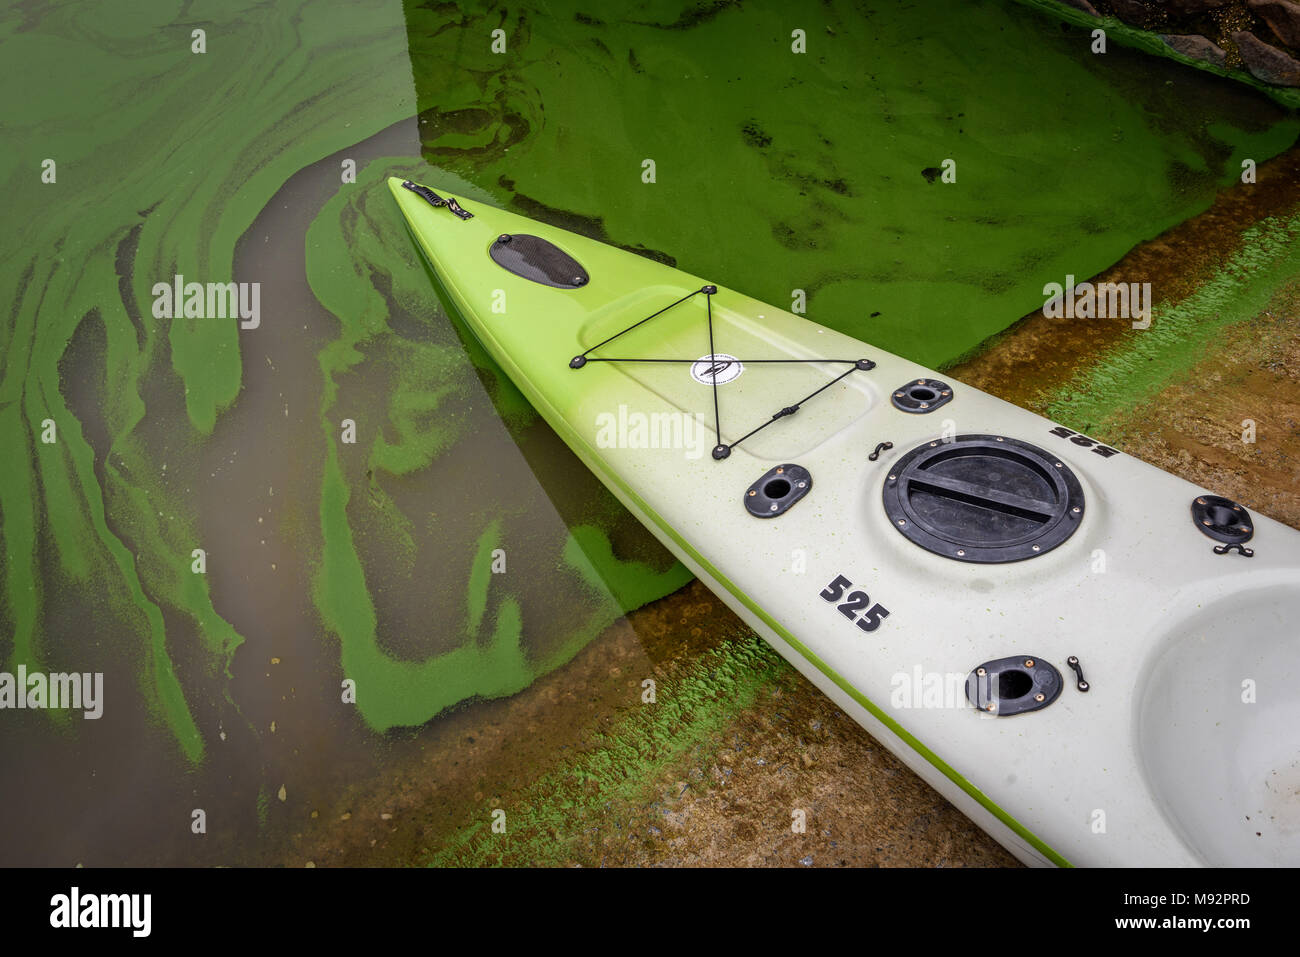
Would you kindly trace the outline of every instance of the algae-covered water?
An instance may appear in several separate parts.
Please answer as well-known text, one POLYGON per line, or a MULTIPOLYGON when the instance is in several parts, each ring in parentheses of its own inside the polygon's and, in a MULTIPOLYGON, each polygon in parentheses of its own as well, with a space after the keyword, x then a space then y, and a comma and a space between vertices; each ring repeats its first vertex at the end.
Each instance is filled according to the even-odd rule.
POLYGON ((0 672, 103 673, 102 717, 55 709, 0 709, 0 759, 12 786, 0 798, 0 864, 239 863, 270 859, 308 815, 346 785, 377 779, 432 741, 448 710, 514 694, 564 665, 628 611, 679 589, 690 577, 580 466, 444 309, 383 182, 406 174, 672 262, 932 366, 950 362, 1042 303, 1044 284, 1100 272, 1135 244, 1206 208, 1218 188, 1295 141, 1300 123, 1253 90, 1118 48, 1092 55, 1087 34, 1004 1, 928 3, 648 3, 622 18, 595 4, 553 2, 510 6, 334 1, 290 4, 23 4, 0 16, 0 176, 9 217, 0 270, 0 437, 0 672), (257 284, 257 316, 168 315, 157 288, 180 282, 257 284))

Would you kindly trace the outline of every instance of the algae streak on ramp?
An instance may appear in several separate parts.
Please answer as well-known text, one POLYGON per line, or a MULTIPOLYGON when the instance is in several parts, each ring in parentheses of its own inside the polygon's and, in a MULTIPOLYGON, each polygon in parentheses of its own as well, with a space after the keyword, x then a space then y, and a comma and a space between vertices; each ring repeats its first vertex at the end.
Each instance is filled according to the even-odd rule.
POLYGON ((566 661, 622 613, 684 585, 690 575, 631 519, 499 376, 479 349, 465 349, 452 317, 441 310, 429 274, 384 183, 390 173, 410 160, 377 160, 360 171, 356 188, 342 191, 327 203, 307 233, 307 273, 315 296, 338 322, 338 335, 318 355, 325 382, 319 425, 328 445, 320 507, 322 549, 313 584, 313 600, 327 629, 340 640, 341 678, 355 682, 357 707, 368 725, 378 730, 417 725, 468 699, 510 695, 566 661), (343 441, 342 421, 356 421, 357 442, 343 441))
POLYGON ((1127 410, 1138 405, 1207 356, 1222 339, 1221 332, 1261 313, 1280 286, 1300 273, 1300 215, 1270 217, 1243 231, 1240 247, 1217 272, 1188 297, 1176 303, 1155 306, 1149 330, 1135 330, 1060 387, 1045 402, 1047 416, 1082 432, 1111 437, 1125 420, 1127 410))
MULTIPOLYGON (((495 833, 488 813, 453 835, 442 846, 427 851, 423 862, 430 866, 561 866, 586 856, 588 842, 616 844, 610 835, 592 838, 589 832, 607 829, 631 808, 651 804, 661 774, 698 746, 712 742, 736 714, 753 705, 762 691, 791 669, 764 641, 724 611, 719 617, 726 636, 719 646, 694 659, 672 663, 670 670, 656 669, 657 693, 655 703, 626 709, 615 722, 603 725, 577 753, 567 757, 516 792, 498 797, 507 806, 506 833, 495 833)), ((637 836, 629 831, 625 839, 635 843, 637 836)))

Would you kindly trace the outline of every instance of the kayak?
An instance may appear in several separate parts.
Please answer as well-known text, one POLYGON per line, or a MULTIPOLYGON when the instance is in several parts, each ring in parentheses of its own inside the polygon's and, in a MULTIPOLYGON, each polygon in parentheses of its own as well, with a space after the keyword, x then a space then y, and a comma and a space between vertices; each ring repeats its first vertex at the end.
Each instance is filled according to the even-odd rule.
POLYGON ((731 609, 872 735, 1024 863, 1065 866, 1300 866, 1300 532, 1075 431, 826 327, 662 263, 426 185, 392 177, 388 183, 412 233, 458 314, 553 429, 628 509, 731 609))

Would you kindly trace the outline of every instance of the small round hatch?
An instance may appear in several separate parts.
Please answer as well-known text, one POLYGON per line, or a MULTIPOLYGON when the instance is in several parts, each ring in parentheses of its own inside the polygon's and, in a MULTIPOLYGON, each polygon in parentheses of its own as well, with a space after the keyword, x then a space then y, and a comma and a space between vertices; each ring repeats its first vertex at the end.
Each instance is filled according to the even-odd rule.
POLYGON ((939 380, 922 378, 910 381, 892 392, 891 401, 896 408, 909 413, 924 414, 931 412, 951 401, 953 393, 951 387, 946 383, 939 380))
POLYGON ((1008 437, 988 435, 960 435, 949 441, 933 441, 907 452, 893 464, 885 481, 882 495, 885 512, 896 531, 925 550, 957 560, 975 563, 1005 563, 1037 557, 1062 544, 1081 525, 1085 499, 1078 479, 1060 459, 1039 447, 1008 437))
POLYGON ((1243 543, 1253 538, 1254 522, 1248 510, 1234 501, 1220 496, 1207 494, 1199 496, 1192 502, 1191 511, 1196 527, 1207 536, 1221 542, 1233 544, 1243 543))
POLYGON ((986 662, 978 666, 968 676, 966 684, 966 697, 976 708, 993 716, 1006 717, 1039 710, 1053 704, 1061 694, 1063 683, 1059 670, 1052 664, 1032 655, 1017 655, 986 662))
POLYGON ((759 518, 769 518, 781 515, 807 494, 812 488, 812 478, 808 470, 796 464, 785 464, 771 468, 749 487, 742 498, 749 513, 759 518))

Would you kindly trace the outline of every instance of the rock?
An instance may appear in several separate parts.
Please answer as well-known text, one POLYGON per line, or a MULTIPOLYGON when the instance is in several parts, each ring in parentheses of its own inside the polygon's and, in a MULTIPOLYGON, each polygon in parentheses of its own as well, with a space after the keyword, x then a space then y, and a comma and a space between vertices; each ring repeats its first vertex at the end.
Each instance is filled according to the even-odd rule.
POLYGON ((1271 85, 1290 87, 1300 87, 1300 62, 1283 51, 1264 42, 1248 31, 1239 31, 1232 34, 1232 39, 1237 45, 1243 60, 1250 73, 1260 80, 1271 85))
POLYGON ((1225 51, 1206 37, 1199 35, 1161 35, 1161 39, 1170 47, 1177 52, 1191 58, 1204 61, 1219 67, 1225 66, 1226 55, 1225 51))
POLYGON ((1170 13, 1181 14, 1196 14, 1203 13, 1209 10, 1222 7, 1228 4, 1231 0, 1166 0, 1164 5, 1170 13))
POLYGON ((1088 0, 1061 0, 1065 4, 1095 17, 1100 17, 1099 13, 1088 0))
POLYGON ((1247 0, 1247 4, 1251 10, 1260 16, 1282 42, 1293 48, 1300 48, 1300 4, 1291 0, 1247 0))
POLYGON ((1155 5, 1144 0, 1111 0, 1111 5, 1116 16, 1126 23, 1142 28, 1146 28, 1156 16, 1158 10, 1155 5))

